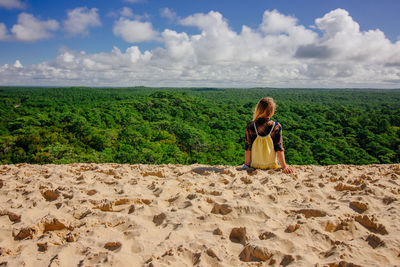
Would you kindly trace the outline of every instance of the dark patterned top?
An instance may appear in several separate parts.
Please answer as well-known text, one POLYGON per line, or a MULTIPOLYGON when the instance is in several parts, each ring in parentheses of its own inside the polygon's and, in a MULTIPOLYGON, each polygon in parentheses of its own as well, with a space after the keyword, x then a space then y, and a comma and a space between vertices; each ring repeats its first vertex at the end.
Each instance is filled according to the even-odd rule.
MULTIPOLYGON (((271 120, 267 118, 258 118, 256 121, 257 132, 258 132, 260 136, 265 136, 271 132, 271 137, 273 141, 275 151, 284 151, 284 149, 282 143, 282 127, 280 123, 276 122, 275 121, 275 126, 274 130, 271 131, 274 121, 271 120)), ((251 150, 252 145, 255 140, 257 136, 257 133, 255 132, 254 125, 254 121, 252 121, 247 124, 246 129, 246 139, 245 150, 251 150)))

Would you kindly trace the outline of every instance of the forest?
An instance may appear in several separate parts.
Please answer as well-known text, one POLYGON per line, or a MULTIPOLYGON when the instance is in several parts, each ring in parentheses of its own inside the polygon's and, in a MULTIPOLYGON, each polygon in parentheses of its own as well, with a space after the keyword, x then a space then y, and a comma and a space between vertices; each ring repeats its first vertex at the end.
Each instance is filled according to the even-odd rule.
POLYGON ((320 165, 347 164, 400 163, 400 90, 366 89, 329 89, 223 88, 150 88, 144 87, 122 88, 99 88, 77 87, 64 88, 36 87, 0 87, 0 164, 30 163, 35 164, 88 162, 105 163, 182 164, 239 165, 244 162, 245 126, 251 119, 256 103, 264 96, 273 97, 278 105, 276 112, 272 119, 281 123, 283 130, 283 143, 288 164, 316 164, 320 165))

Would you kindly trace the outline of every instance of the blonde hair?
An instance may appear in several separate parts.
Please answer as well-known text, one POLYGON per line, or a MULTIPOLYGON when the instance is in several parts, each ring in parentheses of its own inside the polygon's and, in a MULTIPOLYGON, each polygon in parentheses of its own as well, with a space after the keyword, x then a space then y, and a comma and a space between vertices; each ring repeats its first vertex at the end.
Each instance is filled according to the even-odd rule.
POLYGON ((255 120, 261 117, 271 118, 274 114, 275 110, 277 106, 273 98, 269 97, 263 97, 258 103, 254 111, 253 118, 253 120, 255 120))

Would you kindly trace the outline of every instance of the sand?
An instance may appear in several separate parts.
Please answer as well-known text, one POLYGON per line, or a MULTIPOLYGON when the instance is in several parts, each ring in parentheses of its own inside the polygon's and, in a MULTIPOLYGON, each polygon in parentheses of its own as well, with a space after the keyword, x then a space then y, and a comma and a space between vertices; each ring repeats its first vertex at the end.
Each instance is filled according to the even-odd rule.
POLYGON ((288 266, 400 266, 400 165, 375 165, 295 166, 295 173, 289 175, 273 170, 242 171, 233 166, 177 165, 78 164, 62 165, 0 165, 0 266, 288 266))

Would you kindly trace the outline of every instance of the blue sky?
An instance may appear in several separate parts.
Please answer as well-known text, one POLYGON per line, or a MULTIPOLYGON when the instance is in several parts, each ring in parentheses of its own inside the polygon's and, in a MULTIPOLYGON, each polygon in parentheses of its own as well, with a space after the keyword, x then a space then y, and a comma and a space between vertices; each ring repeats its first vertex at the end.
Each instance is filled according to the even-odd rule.
POLYGON ((248 1, 210 0, 196 1, 179 0, 171 1, 139 0, 75 1, 0 0, 0 85, 62 85, 125 86, 143 85, 154 86, 219 86, 240 87, 263 86, 290 87, 365 87, 398 88, 400 83, 400 59, 399 24, 400 0, 377 0, 318 1, 312 0, 248 1))

